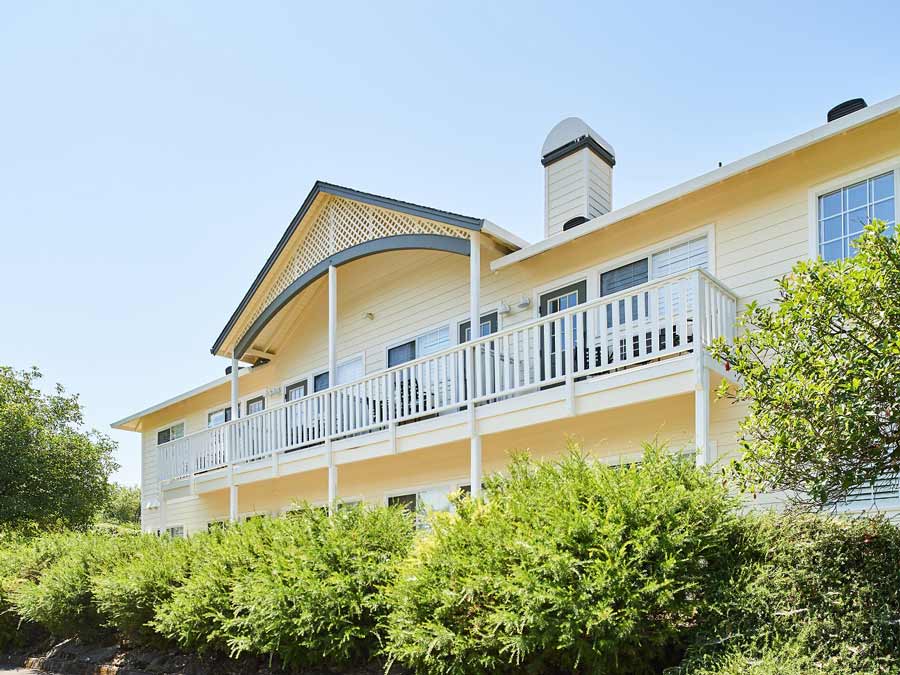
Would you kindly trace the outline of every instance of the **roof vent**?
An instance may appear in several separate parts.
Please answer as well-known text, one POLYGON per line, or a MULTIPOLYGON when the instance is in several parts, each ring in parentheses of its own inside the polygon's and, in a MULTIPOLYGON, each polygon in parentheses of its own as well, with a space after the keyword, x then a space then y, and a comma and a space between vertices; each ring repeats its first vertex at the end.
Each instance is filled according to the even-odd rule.
POLYGON ((831 122, 845 116, 863 109, 867 107, 867 104, 863 98, 855 98, 843 102, 833 107, 827 114, 827 122, 831 122))

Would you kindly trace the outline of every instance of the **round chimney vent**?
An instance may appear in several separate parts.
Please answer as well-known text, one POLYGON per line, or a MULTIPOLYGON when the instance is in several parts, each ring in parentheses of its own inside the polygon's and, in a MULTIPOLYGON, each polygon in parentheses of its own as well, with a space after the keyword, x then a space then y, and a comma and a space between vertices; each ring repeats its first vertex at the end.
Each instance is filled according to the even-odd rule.
POLYGON ((547 135, 541 150, 542 164, 545 166, 585 146, 590 147, 611 166, 615 164, 615 153, 613 147, 584 121, 577 117, 568 117, 556 124, 547 135))
POLYGON ((843 102, 833 107, 827 114, 827 122, 831 122, 842 117, 863 109, 867 107, 867 104, 863 98, 855 98, 843 102))

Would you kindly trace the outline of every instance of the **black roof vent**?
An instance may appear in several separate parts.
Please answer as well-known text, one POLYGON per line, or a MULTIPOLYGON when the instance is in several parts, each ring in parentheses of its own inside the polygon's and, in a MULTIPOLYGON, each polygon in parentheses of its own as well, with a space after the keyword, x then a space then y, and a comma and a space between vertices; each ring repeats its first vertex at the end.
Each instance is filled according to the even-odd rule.
POLYGON ((830 122, 855 112, 863 109, 867 107, 867 104, 863 98, 854 98, 841 103, 829 110, 827 114, 827 121, 830 122))

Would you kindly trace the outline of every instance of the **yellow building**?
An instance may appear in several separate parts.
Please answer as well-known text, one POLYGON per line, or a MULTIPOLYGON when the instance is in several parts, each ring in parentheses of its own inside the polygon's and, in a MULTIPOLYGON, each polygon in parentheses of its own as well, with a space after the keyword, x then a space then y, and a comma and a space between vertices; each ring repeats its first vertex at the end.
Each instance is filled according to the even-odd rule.
POLYGON ((549 134, 540 155, 545 172, 545 238, 532 245, 492 222, 317 182, 212 347, 212 353, 231 359, 230 374, 116 422, 113 427, 142 433, 143 529, 189 535, 215 522, 283 512, 296 502, 399 502, 435 509, 449 508, 446 495, 460 488, 479 492, 483 474, 503 469, 510 450, 526 449, 542 457, 563 451, 568 436, 605 462, 633 461, 643 442, 656 438, 695 454, 699 463, 714 463, 736 451, 740 408, 715 398, 714 389, 729 373, 702 349, 712 338, 733 336, 735 316, 748 301, 771 302, 777 278, 808 256, 841 257, 861 225, 873 216, 893 223, 900 184, 900 96, 868 107, 852 104, 834 112, 827 124, 620 209, 611 209, 615 155, 612 146, 577 117, 561 121, 549 134))

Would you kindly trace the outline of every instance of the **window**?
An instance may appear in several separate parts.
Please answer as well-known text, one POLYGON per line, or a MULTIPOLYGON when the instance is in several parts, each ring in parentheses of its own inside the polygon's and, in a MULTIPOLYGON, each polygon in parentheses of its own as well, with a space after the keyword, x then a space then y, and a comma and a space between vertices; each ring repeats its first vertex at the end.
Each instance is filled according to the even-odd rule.
MULTIPOLYGON (((558 322, 554 321, 550 325, 550 336, 549 345, 545 344, 544 331, 540 331, 540 348, 542 353, 549 349, 549 357, 541 359, 541 379, 552 378, 565 374, 570 359, 565 355, 567 344, 566 330, 570 323, 574 328, 574 340, 576 344, 583 344, 583 336, 579 339, 579 333, 584 333, 584 325, 579 331, 579 325, 583 323, 576 314, 569 319, 558 322), (563 354, 562 359, 562 368, 558 368, 556 355, 560 350, 563 354), (549 373, 546 366, 549 360, 549 373)), ((586 301, 586 281, 581 281, 542 295, 540 299, 540 315, 545 316, 569 309, 586 301)))
POLYGON ((251 415, 265 410, 265 397, 261 395, 248 400, 246 403, 246 407, 247 415, 251 415))
POLYGON ((446 485, 428 488, 412 493, 390 496, 387 500, 388 506, 401 506, 416 515, 416 526, 421 529, 427 526, 423 516, 428 512, 436 511, 445 512, 452 511, 453 507, 449 497, 456 490, 446 485))
POLYGON ((207 523, 207 531, 211 533, 212 532, 221 531, 225 529, 228 521, 222 520, 215 520, 207 523))
POLYGON ((559 311, 563 311, 586 301, 586 281, 581 281, 542 295, 540 299, 540 315, 545 316, 559 311))
POLYGON ((295 382, 289 385, 285 389, 285 401, 294 401, 304 397, 307 393, 307 380, 300 380, 302 381, 295 382))
POLYGON ((450 346, 449 331, 449 326, 441 326, 400 345, 388 349, 388 368, 422 357, 442 351, 450 346))
POLYGON ((170 526, 165 529, 165 533, 170 537, 175 538, 184 538, 186 535, 185 527, 182 525, 173 525, 175 526, 170 526))
POLYGON ((184 436, 184 423, 180 422, 169 427, 158 431, 157 434, 157 444, 160 445, 176 440, 184 436))
POLYGON ((231 421, 232 415, 230 405, 208 413, 208 429, 225 423, 231 421))
POLYGON ((652 275, 655 279, 697 268, 708 269, 709 261, 707 238, 703 236, 668 248, 653 254, 652 259, 652 275))
MULTIPOLYGON (((498 331, 498 312, 493 312, 481 317, 480 322, 480 337, 484 337, 498 331)), ((459 326, 459 340, 460 344, 469 341, 471 337, 470 321, 464 321, 459 326)))
POLYGON ((818 253, 825 260, 830 261, 843 259, 854 255, 853 242, 859 237, 865 225, 875 218, 886 223, 888 234, 892 234, 896 223, 895 200, 895 183, 894 172, 892 171, 818 196, 817 228, 818 232, 818 253))
MULTIPOLYGON (((364 372, 363 360, 361 356, 346 361, 337 365, 336 379, 338 385, 347 383, 363 377, 364 372)), ((314 376, 314 391, 317 392, 325 390, 329 387, 329 372, 325 371, 314 376)))
MULTIPOLYGON (((645 258, 602 273, 600 278, 601 296, 611 295, 648 282, 648 260, 645 258)), ((607 322, 607 327, 611 328, 614 322, 613 309, 613 304, 617 305, 618 323, 622 324, 626 322, 625 299, 621 299, 617 302, 606 306, 607 322)), ((634 294, 631 298, 632 308, 632 318, 637 317, 639 308, 638 296, 634 294)))
POLYGON ((417 497, 416 493, 411 493, 409 494, 397 495, 388 497, 388 506, 401 506, 412 512, 417 511, 417 497))

